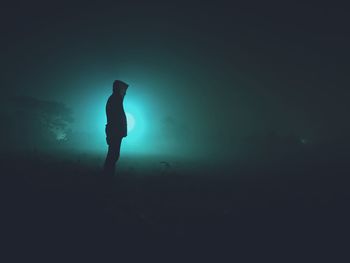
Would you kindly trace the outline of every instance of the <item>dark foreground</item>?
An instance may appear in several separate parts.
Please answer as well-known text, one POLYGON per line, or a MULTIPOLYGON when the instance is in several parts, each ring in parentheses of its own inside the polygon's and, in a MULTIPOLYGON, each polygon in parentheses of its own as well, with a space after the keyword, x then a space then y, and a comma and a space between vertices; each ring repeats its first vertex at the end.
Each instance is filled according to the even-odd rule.
POLYGON ((29 157, 2 157, 3 172, 1 178, 1 233, 3 256, 15 260, 43 259, 47 262, 58 261, 79 261, 89 259, 96 262, 104 262, 106 258, 115 260, 150 261, 156 259, 165 262, 198 262, 205 259, 211 262, 219 262, 228 259, 244 262, 270 261, 287 262, 315 262, 321 260, 332 262, 345 262, 350 239, 349 232, 350 219, 349 166, 346 155, 325 155, 307 159, 303 156, 271 163, 249 162, 238 164, 208 173, 204 170, 198 174, 158 174, 143 176, 125 173, 113 178, 103 178, 96 169, 77 169, 77 164, 29 157))

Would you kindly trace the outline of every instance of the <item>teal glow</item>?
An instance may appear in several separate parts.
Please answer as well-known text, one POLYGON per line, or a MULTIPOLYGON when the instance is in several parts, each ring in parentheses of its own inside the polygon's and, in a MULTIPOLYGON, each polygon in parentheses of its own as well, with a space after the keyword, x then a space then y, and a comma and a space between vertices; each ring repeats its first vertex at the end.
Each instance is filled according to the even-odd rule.
POLYGON ((127 116, 128 128, 128 135, 124 138, 123 143, 122 150, 129 153, 136 153, 146 149, 146 142, 147 142, 145 134, 146 129, 146 125, 145 106, 137 97, 133 97, 132 94, 128 94, 129 96, 124 98, 124 108, 127 116))
MULTIPOLYGON (((74 143, 76 146, 79 142, 80 147, 79 148, 87 151, 98 152, 104 155, 107 149, 105 129, 106 121, 106 115, 105 108, 108 97, 111 95, 111 89, 109 85, 100 85, 104 87, 99 90, 95 89, 95 93, 90 94, 82 100, 82 102, 79 106, 76 102, 74 106, 78 109, 75 113, 76 118, 72 126, 73 133, 78 134, 74 143), (85 105, 91 105, 88 107, 85 105)), ((121 152, 128 155, 131 155, 151 152, 155 150, 146 133, 149 126, 146 121, 149 117, 149 103, 137 91, 139 88, 134 85, 133 86, 136 91, 130 90, 126 95, 123 102, 128 124, 128 133, 122 142, 121 152)))
MULTIPOLYGON (((143 83, 135 83, 128 81, 130 87, 123 101, 124 109, 127 118, 128 130, 127 136, 123 138, 121 148, 121 157, 126 156, 138 156, 142 155, 146 156, 155 155, 168 155, 183 154, 188 147, 181 144, 187 137, 182 135, 177 121, 169 123, 163 120, 170 114, 162 110, 165 106, 163 100, 155 101, 156 96, 150 92, 143 92, 150 89, 143 83)), ((74 114, 75 120, 70 127, 71 132, 67 134, 67 142, 72 148, 76 148, 81 151, 98 153, 104 156, 108 148, 105 131, 106 121, 106 113, 105 111, 106 103, 111 93, 110 80, 107 84, 99 83, 90 83, 90 92, 85 95, 78 101, 72 97, 71 107, 74 108, 74 114), (98 89, 95 87, 102 87, 98 89)))
POLYGON ((127 128, 128 132, 134 131, 133 130, 136 124, 135 118, 134 117, 131 113, 127 112, 126 111, 127 124, 127 128))

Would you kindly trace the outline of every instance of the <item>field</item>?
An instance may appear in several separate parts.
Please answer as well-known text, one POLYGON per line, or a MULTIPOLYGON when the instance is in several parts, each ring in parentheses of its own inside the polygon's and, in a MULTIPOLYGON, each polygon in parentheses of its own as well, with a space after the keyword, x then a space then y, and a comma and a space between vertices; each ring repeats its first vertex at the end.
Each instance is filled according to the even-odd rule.
POLYGON ((310 150, 303 150, 286 155, 262 155, 218 165, 194 161, 163 159, 158 156, 144 157, 121 157, 118 175, 112 178, 103 177, 100 172, 103 156, 76 154, 67 155, 43 154, 34 153, 3 155, 0 161, 4 172, 1 176, 2 210, 2 239, 7 243, 4 250, 16 257, 38 256, 47 258, 48 262, 56 258, 68 259, 74 254, 76 258, 95 256, 100 260, 104 257, 139 259, 157 257, 165 262, 172 261, 195 261, 201 257, 206 258, 211 254, 218 262, 220 257, 243 258, 247 261, 271 257, 281 262, 310 260, 330 256, 333 260, 345 251, 350 219, 349 200, 349 164, 345 149, 321 146, 310 150))

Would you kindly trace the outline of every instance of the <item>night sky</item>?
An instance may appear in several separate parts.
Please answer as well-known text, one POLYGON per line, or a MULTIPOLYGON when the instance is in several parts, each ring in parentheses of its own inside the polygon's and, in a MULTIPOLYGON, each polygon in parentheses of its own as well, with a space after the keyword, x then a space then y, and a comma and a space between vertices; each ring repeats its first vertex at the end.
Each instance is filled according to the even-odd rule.
POLYGON ((154 154, 229 160, 238 155, 247 142, 267 136, 292 137, 304 144, 323 141, 346 140, 350 129, 348 114, 350 110, 349 72, 350 42, 348 9, 344 6, 318 3, 288 4, 284 1, 268 4, 264 0, 241 4, 230 1, 190 1, 154 2, 112 1, 107 3, 27 1, 22 3, 2 4, 0 13, 1 40, 1 117, 6 124, 2 132, 2 148, 38 148, 56 145, 88 152, 106 153, 104 129, 106 101, 112 90, 112 84, 115 79, 122 79, 130 85, 125 100, 125 110, 135 118, 135 127, 122 144, 122 154, 154 154))

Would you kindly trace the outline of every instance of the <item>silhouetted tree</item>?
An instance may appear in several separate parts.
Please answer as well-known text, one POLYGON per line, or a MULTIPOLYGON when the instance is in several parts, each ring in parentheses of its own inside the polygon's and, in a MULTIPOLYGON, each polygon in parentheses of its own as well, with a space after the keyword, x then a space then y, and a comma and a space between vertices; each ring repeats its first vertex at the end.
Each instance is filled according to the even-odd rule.
POLYGON ((72 111, 65 104, 54 101, 41 100, 39 99, 27 96, 16 96, 9 99, 6 114, 5 114, 7 122, 6 124, 7 128, 8 138, 14 148, 24 148, 28 147, 33 148, 40 148, 54 145, 56 143, 61 140, 65 140, 69 130, 69 124, 73 122, 72 111))

